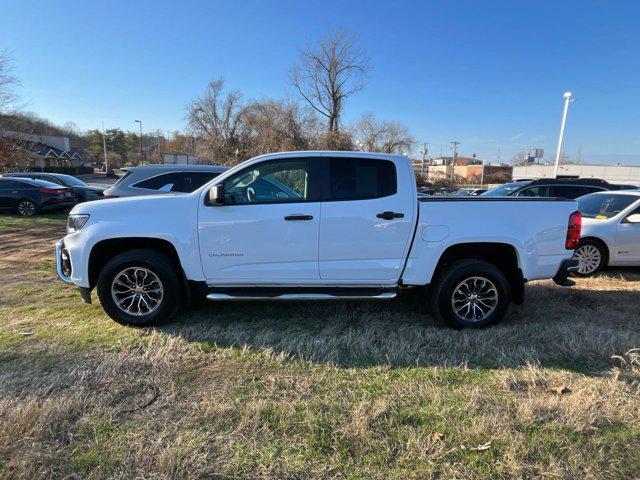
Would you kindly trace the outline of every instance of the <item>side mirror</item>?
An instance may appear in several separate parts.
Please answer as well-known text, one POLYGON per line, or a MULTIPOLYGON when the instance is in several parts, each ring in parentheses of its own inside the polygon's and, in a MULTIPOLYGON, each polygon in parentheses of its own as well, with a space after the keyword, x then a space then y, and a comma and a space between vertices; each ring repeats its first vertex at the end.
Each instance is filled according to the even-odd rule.
POLYGON ((170 192, 173 187, 173 184, 170 183, 165 185, 159 189, 158 190, 159 192, 166 193, 170 192))
POLYGON ((221 206, 225 204, 225 194, 223 185, 214 185, 209 189, 208 196, 208 205, 213 206, 221 206))
POLYGON ((635 224, 640 223, 640 214, 631 214, 624 219, 624 223, 630 223, 635 224))

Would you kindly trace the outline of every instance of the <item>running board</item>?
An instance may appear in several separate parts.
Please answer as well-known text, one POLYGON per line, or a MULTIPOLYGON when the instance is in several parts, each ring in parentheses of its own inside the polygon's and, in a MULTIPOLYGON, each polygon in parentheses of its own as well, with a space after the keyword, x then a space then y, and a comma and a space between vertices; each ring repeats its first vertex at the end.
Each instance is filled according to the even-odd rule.
POLYGON ((265 300, 349 300, 372 299, 392 299, 398 296, 396 292, 379 292, 368 294, 360 291, 351 293, 347 292, 335 293, 278 293, 278 294, 239 292, 235 294, 225 293, 210 293, 206 295, 207 300, 214 301, 221 301, 238 300, 242 301, 265 300))

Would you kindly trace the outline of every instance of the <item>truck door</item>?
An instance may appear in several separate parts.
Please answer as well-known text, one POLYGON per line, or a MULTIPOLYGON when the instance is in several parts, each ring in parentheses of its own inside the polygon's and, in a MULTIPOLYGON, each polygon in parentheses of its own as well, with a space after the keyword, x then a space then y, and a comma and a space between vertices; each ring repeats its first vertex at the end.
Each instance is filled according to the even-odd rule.
POLYGON ((201 205, 198 222, 201 260, 205 277, 209 283, 226 284, 281 284, 313 281, 319 279, 318 262, 318 232, 320 220, 320 206, 312 179, 314 158, 301 157, 266 161, 249 166, 224 180, 225 204, 221 206, 211 206, 201 205))
POLYGON ((414 216, 417 209, 417 199, 415 191, 411 186, 415 181, 414 175, 401 160, 346 157, 335 156, 324 159, 323 171, 323 197, 319 241, 319 260, 320 276, 322 280, 338 280, 353 283, 394 282, 399 279, 409 247, 414 225, 414 216))

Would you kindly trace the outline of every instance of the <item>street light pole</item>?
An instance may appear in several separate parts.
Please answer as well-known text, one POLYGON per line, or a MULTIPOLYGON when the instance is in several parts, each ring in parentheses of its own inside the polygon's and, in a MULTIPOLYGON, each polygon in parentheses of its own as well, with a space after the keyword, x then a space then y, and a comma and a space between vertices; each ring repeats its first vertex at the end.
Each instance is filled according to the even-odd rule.
POLYGON ((107 176, 109 175, 108 164, 107 154, 106 141, 106 132, 104 126, 104 122, 102 122, 102 134, 103 144, 104 158, 104 162, 105 172, 107 176))
POLYGON ((142 124, 141 120, 135 120, 136 123, 139 123, 140 132, 139 141, 140 150, 141 160, 141 164, 144 164, 143 146, 142 141, 142 124))
POLYGON ((573 103, 576 99, 572 99, 572 92, 565 92, 563 96, 565 99, 561 124, 558 142, 556 156, 555 161, 554 178, 557 178, 560 158, 563 143, 564 133, 569 103, 573 103))

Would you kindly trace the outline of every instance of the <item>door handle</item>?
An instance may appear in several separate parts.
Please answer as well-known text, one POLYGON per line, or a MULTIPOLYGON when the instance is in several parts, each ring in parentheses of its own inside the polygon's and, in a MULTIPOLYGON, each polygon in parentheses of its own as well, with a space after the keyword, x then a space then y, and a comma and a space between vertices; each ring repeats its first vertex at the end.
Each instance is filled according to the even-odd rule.
POLYGON ((310 215, 304 215, 299 214, 295 215, 289 215, 284 217, 284 220, 289 221, 305 221, 312 220, 314 216, 310 215))
POLYGON ((391 220, 397 218, 401 218, 405 217, 403 213, 399 213, 388 211, 385 212, 377 214, 377 218, 381 218, 387 220, 391 220))

